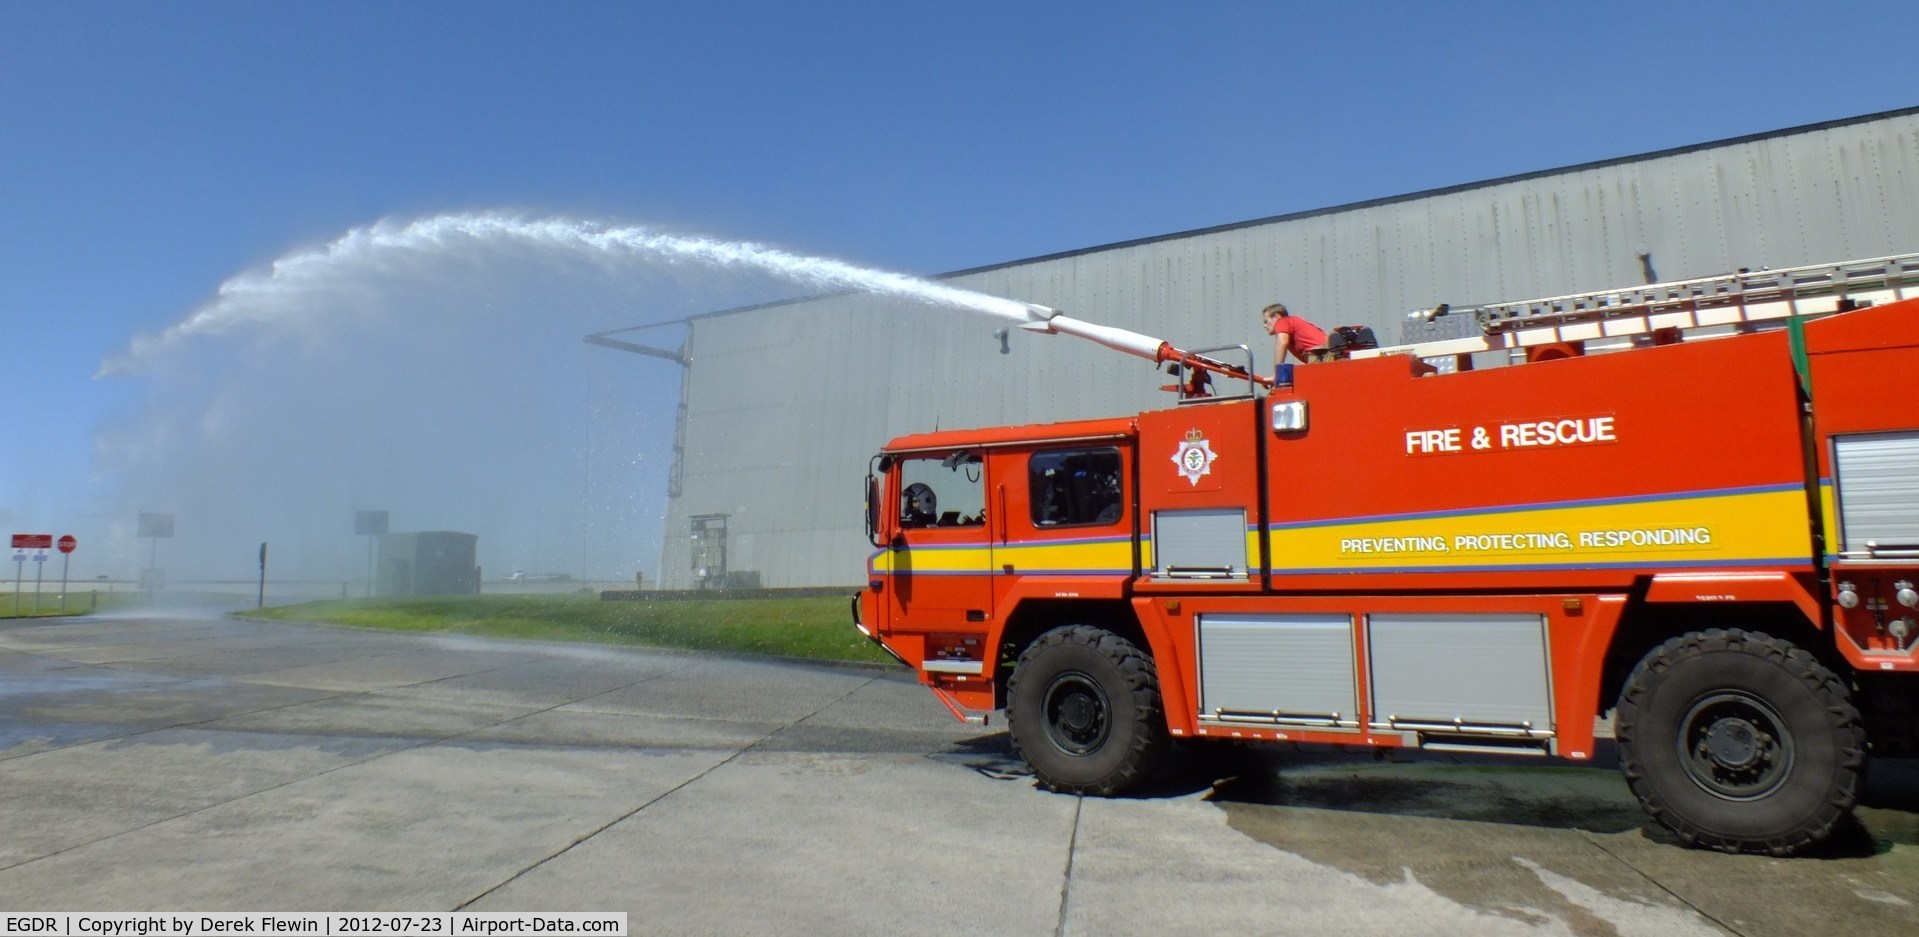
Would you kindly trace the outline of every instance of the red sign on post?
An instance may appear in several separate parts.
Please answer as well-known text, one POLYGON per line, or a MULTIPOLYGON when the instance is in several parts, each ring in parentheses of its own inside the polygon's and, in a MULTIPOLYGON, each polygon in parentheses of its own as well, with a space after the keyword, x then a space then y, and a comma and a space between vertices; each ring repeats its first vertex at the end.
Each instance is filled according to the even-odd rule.
POLYGON ((13 534, 12 539, 12 548, 17 549, 48 549, 54 546, 53 537, 49 534, 13 534))
POLYGON ((71 535, 62 535, 57 542, 57 547, 60 552, 64 554, 69 554, 73 552, 78 544, 76 538, 71 535))

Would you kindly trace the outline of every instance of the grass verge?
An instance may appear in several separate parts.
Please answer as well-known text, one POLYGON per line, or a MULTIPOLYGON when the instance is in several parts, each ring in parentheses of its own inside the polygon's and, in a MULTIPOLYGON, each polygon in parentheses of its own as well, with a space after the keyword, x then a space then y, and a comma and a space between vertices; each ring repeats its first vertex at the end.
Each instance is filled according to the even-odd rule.
POLYGON ((458 633, 494 637, 610 643, 841 661, 886 662, 892 659, 853 628, 846 598, 607 601, 588 595, 481 595, 392 599, 321 601, 247 612, 244 617, 334 624, 395 630, 458 633))
POLYGON ((67 594, 65 612, 61 611, 59 594, 54 591, 43 592, 39 597, 39 612, 34 611, 35 598, 31 592, 22 593, 19 597, 17 614, 15 610, 15 597, 10 593, 0 593, 0 619, 69 617, 130 607, 142 598, 140 593, 128 591, 110 593, 93 591, 70 590, 67 594))

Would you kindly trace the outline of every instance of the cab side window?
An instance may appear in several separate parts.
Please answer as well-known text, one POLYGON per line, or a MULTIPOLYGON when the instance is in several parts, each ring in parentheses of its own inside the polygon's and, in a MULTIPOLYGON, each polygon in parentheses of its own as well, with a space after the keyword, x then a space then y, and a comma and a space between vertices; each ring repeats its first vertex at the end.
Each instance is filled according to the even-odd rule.
POLYGON ((1119 522, 1124 513, 1123 463, 1118 449, 1103 448, 1041 452, 1033 454, 1029 461, 1029 486, 1032 522, 1039 528, 1088 525, 1106 525, 1119 522))
POLYGON ((901 529, 980 526, 984 524, 984 504, 983 465, 977 453, 961 452, 941 457, 905 458, 901 460, 899 522, 901 529))

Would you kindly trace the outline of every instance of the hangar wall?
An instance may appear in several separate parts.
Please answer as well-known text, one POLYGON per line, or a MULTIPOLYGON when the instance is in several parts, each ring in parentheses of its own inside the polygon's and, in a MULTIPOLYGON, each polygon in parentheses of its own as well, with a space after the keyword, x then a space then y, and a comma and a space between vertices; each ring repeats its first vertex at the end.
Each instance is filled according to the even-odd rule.
MULTIPOLYGON (((1633 157, 1058 254, 936 277, 961 287, 1053 306, 1083 320, 1133 329, 1187 348, 1250 343, 1260 369, 1270 370, 1270 341, 1259 329, 1258 310, 1277 300, 1322 326, 1370 324, 1385 343, 1396 343, 1405 314, 1443 302, 1461 305, 1532 298, 1643 283, 1642 252, 1661 281, 1919 251, 1919 107, 1633 157)), ((661 582, 667 588, 696 588, 689 516, 725 514, 728 567, 767 587, 858 585, 871 549, 864 538, 860 491, 870 456, 890 437, 925 430, 1112 416, 1167 404, 1147 363, 1076 339, 1012 331, 1003 344, 993 333, 1002 323, 980 315, 868 295, 840 295, 713 313, 689 320, 678 458, 664 523, 661 582)))

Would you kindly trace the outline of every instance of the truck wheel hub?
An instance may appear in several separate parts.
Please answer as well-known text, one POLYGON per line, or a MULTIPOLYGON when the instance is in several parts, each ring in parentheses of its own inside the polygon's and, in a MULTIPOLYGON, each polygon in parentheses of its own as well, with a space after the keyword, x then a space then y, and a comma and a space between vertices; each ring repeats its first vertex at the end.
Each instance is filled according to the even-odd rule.
POLYGON ((1727 800, 1756 800, 1774 792, 1785 782, 1793 763, 1793 748, 1782 718, 1763 699, 1741 691, 1721 691, 1698 699, 1681 720, 1678 742, 1681 763, 1690 779, 1706 792, 1727 800))
POLYGON ((1046 729, 1049 740, 1062 752, 1075 755, 1084 755, 1097 751, 1104 743, 1110 731, 1110 704, 1104 692, 1095 681, 1083 674, 1069 673, 1058 676, 1049 684, 1045 696, 1046 729))
POLYGON ((1705 743, 1714 762, 1730 768, 1747 768, 1764 755, 1756 741, 1757 732, 1751 723, 1739 718, 1726 718, 1714 722, 1707 732, 1705 743))

